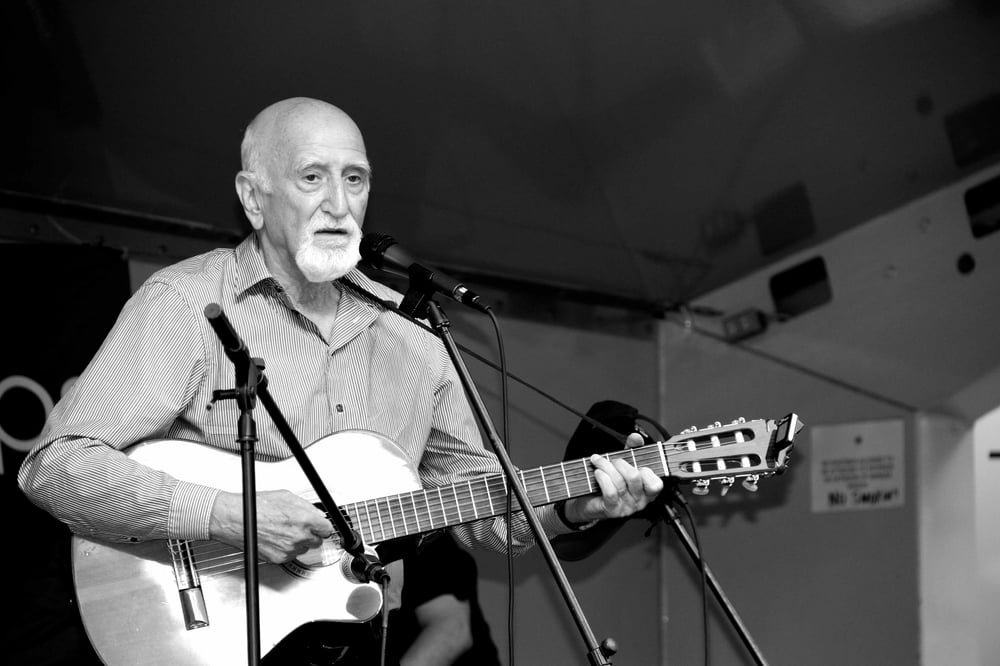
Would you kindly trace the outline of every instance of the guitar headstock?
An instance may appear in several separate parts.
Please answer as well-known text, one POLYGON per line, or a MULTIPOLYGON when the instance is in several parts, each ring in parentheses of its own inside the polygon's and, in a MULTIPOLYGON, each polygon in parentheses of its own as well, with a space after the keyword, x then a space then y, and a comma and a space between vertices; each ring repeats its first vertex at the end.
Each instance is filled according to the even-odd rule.
POLYGON ((705 428, 694 427, 683 431, 663 443, 664 451, 671 476, 679 481, 694 484, 693 493, 701 495, 707 494, 712 480, 718 480, 723 496, 739 477, 743 479, 742 485, 748 490, 756 492, 759 479, 784 472, 788 465, 794 437, 804 425, 793 412, 779 420, 746 420, 742 418, 725 425, 718 422, 705 428))

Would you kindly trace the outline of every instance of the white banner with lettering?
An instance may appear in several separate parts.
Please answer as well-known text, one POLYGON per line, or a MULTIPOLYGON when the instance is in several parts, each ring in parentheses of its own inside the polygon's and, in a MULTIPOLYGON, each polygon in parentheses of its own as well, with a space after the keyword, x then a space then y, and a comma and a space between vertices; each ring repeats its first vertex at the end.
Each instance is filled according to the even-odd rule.
POLYGON ((810 432, 811 448, 810 463, 813 512, 879 509, 904 506, 905 497, 905 478, 904 455, 905 429, 902 420, 886 420, 847 424, 812 427, 810 432))

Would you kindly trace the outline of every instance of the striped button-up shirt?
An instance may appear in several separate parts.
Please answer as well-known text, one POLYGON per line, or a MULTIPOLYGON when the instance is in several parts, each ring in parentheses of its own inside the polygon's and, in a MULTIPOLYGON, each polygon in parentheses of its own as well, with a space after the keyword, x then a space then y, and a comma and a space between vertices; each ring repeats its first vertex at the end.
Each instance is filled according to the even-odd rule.
MULTIPOLYGON (((411 462, 425 487, 459 482, 501 472, 494 455, 485 448, 462 386, 440 339, 396 314, 343 288, 335 327, 329 338, 298 310, 265 266, 256 234, 233 249, 218 249, 162 269, 148 279, 128 301, 104 343, 75 385, 56 405, 36 446, 30 451, 19 472, 18 483, 31 500, 67 524, 74 533, 111 541, 162 539, 208 539, 211 509, 219 488, 183 480, 137 462, 122 452, 136 442, 160 438, 192 440, 239 454, 237 438, 239 403, 231 399, 212 402, 216 391, 235 387, 234 366, 205 315, 206 305, 218 303, 254 358, 264 359, 267 389, 299 442, 306 446, 332 433, 354 429, 373 430, 394 442, 411 462)), ((256 459, 275 462, 293 455, 277 427, 258 405, 254 413, 257 426, 256 459)), ((499 517, 459 526, 453 531, 466 544, 506 549, 506 521, 499 517)), ((400 294, 353 270, 346 278, 382 299, 400 302, 400 294)), ((534 541, 524 517, 516 514, 512 534, 515 553, 524 551, 534 541)), ((538 510, 541 525, 549 535, 568 531, 549 506, 538 510)), ((359 471, 365 470, 365 460, 357 460, 359 471)))

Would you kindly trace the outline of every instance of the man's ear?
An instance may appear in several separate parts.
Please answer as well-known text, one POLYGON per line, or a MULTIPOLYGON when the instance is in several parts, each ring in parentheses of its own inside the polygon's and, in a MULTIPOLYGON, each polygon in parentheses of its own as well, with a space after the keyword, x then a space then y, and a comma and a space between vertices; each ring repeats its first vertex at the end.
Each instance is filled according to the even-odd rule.
POLYGON ((260 196, 260 192, 255 174, 245 171, 241 171, 236 174, 235 183, 236 192, 249 221, 254 230, 260 230, 263 226, 263 216, 260 196))

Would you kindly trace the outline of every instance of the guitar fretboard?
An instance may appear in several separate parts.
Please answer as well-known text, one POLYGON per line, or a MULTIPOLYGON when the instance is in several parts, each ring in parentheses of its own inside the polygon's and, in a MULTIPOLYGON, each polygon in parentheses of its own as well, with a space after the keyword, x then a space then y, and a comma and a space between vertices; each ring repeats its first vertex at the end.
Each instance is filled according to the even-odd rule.
MULTIPOLYGON (((491 517, 505 513, 509 486, 504 474, 494 474, 455 484, 429 488, 345 505, 340 508, 349 516, 354 528, 360 531, 364 541, 373 544, 491 517)), ((531 506, 537 507, 563 500, 600 492, 594 474, 595 469, 589 459, 580 459, 516 472, 531 506)), ((622 459, 637 467, 648 467, 662 477, 670 476, 663 442, 604 455, 612 459, 622 459)), ((516 496, 513 510, 518 510, 516 496)))

